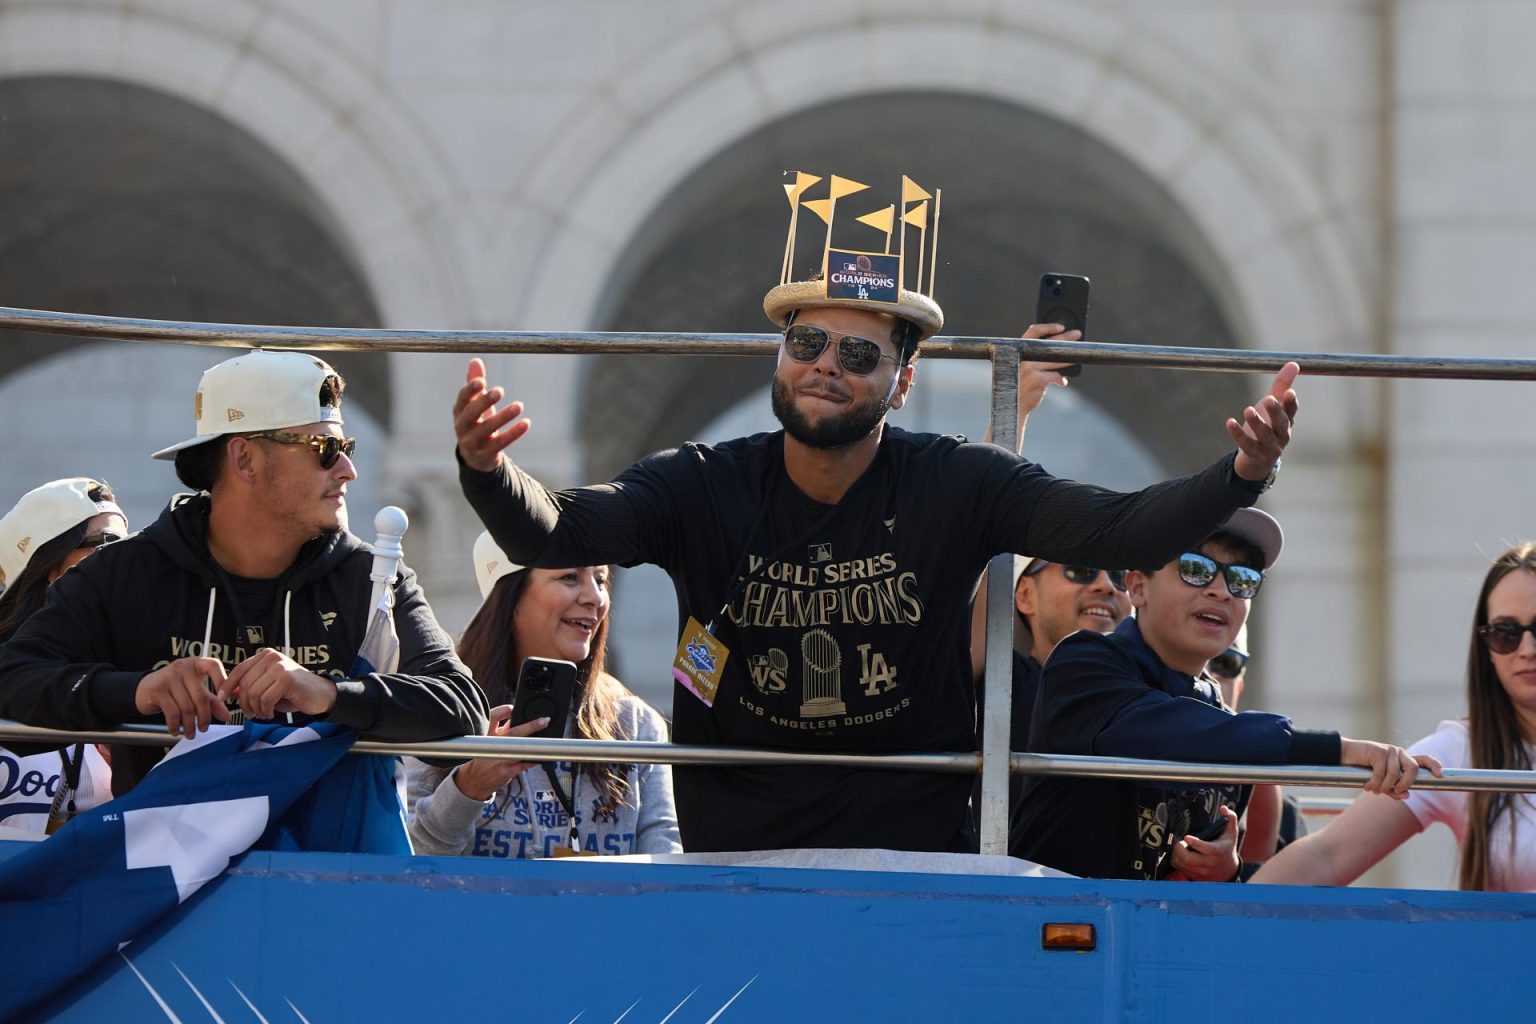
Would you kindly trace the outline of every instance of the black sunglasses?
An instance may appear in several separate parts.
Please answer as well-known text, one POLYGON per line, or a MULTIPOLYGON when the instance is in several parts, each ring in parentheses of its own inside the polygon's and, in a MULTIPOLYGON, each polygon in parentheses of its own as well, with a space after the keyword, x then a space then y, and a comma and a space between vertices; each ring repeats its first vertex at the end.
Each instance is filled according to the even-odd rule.
POLYGON ((84 537, 77 545, 78 550, 90 550, 125 539, 120 535, 112 532, 104 531, 102 532, 84 537))
POLYGON ((793 324, 784 331, 785 349, 794 361, 805 363, 816 362, 835 335, 838 339, 838 361, 844 371, 855 376, 868 376, 878 367, 881 360, 888 360, 900 364, 896 357, 884 354, 876 342, 861 337, 839 333, 808 324, 793 324))
POLYGON ((1225 678, 1236 678, 1242 675, 1250 659, 1250 655, 1234 647, 1229 647, 1226 651, 1209 661, 1207 666, 1210 673, 1225 678))
MULTIPOLYGON (((1061 568, 1064 577, 1072 583, 1085 586, 1094 583, 1101 572, 1107 573, 1110 584, 1120 592, 1127 592, 1126 570, 1104 570, 1086 566, 1062 564, 1061 568)), ((1045 567, 1053 563, 1038 559, 1027 569, 1024 575, 1033 576, 1043 571, 1045 567)))
POLYGON ((305 434, 282 431, 260 431, 245 436, 266 439, 280 444, 291 445, 307 445, 318 453, 321 469, 328 470, 333 467, 342 454, 352 457, 357 443, 355 438, 326 434, 305 434))
POLYGON ((1178 558, 1178 570, 1180 578, 1190 586, 1203 587, 1211 583, 1219 573, 1223 576, 1229 593, 1234 597, 1245 600, 1253 598, 1259 592, 1264 576, 1262 572, 1247 566, 1222 563, 1202 554, 1187 552, 1178 558))
POLYGON ((1478 627, 1476 632, 1492 653, 1507 654, 1515 652, 1521 645, 1525 633, 1529 632, 1536 637, 1536 619, 1524 626, 1512 621, 1501 621, 1478 627))

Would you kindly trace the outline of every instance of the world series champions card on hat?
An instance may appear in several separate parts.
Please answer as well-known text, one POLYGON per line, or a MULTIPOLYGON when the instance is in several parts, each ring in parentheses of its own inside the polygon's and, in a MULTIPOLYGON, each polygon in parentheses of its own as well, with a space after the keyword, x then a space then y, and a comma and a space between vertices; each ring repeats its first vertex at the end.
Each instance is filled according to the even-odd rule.
POLYGON ((901 201, 850 218, 864 228, 840 231, 842 246, 832 244, 840 201, 868 190, 872 186, 836 175, 824 177, 796 171, 793 182, 782 184, 791 210, 779 282, 764 298, 764 311, 779 327, 786 327, 796 311, 813 306, 851 307, 891 314, 916 324, 923 340, 941 331, 944 314, 933 298, 936 277, 938 226, 942 189, 930 193, 904 174, 901 178, 901 201), (810 211, 827 226, 817 250, 819 269, 809 280, 791 280, 799 243, 798 228, 801 208, 810 211), (823 182, 827 181, 825 197, 805 198, 823 182), (916 231, 915 245, 909 246, 909 235, 916 231), (875 238, 882 236, 884 242, 876 249, 875 238))

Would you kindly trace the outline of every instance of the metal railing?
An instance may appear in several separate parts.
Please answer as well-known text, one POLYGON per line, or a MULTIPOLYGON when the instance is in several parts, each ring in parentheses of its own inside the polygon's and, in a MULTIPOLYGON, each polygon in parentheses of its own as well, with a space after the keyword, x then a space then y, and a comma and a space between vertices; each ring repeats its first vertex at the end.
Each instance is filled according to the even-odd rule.
MULTIPOLYGON (((981 852, 995 855, 1007 852, 1008 772, 1200 782, 1270 782, 1301 785, 1360 786, 1367 776, 1362 769, 1237 765, 1208 765, 1012 753, 1008 750, 1012 636, 1011 555, 999 555, 988 565, 985 706, 981 754, 863 755, 821 754, 597 741, 541 740, 469 737, 424 746, 358 742, 359 752, 528 759, 693 764, 816 764, 949 772, 975 772, 979 764, 982 781, 980 816, 981 852)), ((0 328, 110 340, 236 347, 275 346, 299 350, 376 352, 771 355, 780 344, 777 334, 627 333, 355 329, 218 324, 111 317, 0 307, 0 328)), ((993 440, 1010 450, 1018 447, 1017 372, 1020 359, 1226 372, 1273 372, 1292 360, 1311 376, 1392 377, 1480 380, 1536 380, 1536 359, 1249 351, 1168 346, 940 336, 923 343, 924 356, 988 359, 991 363, 993 440)), ((1422 777, 1418 785, 1430 788, 1536 791, 1536 773, 1459 770, 1440 780, 1422 777)), ((90 741, 125 742, 123 734, 75 734, 90 741)), ((155 739, 131 730, 135 743, 174 742, 162 730, 155 739)), ((0 740, 19 727, 0 723, 0 740)))
MULTIPOLYGON (((356 753, 460 760, 471 759, 767 767, 818 765, 892 771, 975 774, 983 757, 975 752, 883 755, 809 753, 763 748, 708 747, 649 741, 526 738, 468 736, 428 742, 400 743, 359 740, 351 749, 356 753)), ((1360 788, 1371 775, 1365 769, 1350 767, 1198 763, 1082 755, 1050 755, 1012 751, 1007 763, 1011 774, 1198 783, 1267 783, 1284 785, 1360 788)), ((0 719, 0 743, 29 743, 63 746, 81 741, 129 746, 171 746, 180 739, 156 725, 128 725, 119 729, 75 732, 40 728, 0 719)), ((1443 779, 1422 772, 1414 788, 1461 791, 1503 791, 1536 793, 1536 772, 1446 768, 1443 779)), ((1348 800, 1317 801, 1318 813, 1341 810, 1348 800)))

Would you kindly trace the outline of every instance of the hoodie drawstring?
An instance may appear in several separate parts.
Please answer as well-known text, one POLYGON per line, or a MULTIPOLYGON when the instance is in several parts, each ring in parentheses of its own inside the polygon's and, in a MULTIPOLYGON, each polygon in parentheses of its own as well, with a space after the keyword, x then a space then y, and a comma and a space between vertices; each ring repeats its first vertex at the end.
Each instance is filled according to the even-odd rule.
POLYGON ((209 600, 203 642, 203 653, 206 657, 210 649, 212 629, 216 604, 217 586, 210 588, 209 600))
MULTIPOLYGON (((287 590, 285 595, 283 618, 284 628, 282 653, 287 656, 292 649, 291 642, 291 603, 293 594, 292 590, 287 590)), ((286 716, 288 724, 293 724, 293 713, 289 712, 286 716)))

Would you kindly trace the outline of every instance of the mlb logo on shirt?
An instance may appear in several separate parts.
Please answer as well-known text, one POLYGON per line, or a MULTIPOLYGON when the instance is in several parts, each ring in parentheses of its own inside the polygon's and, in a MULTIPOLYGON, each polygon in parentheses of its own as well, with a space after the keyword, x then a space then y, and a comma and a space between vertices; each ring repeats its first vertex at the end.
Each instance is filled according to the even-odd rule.
POLYGON ((808 561, 813 564, 832 561, 832 549, 830 543, 823 542, 810 545, 808 549, 808 561))
POLYGON ((555 801, 555 796, 552 790, 536 790, 532 793, 535 804, 540 804, 551 803, 555 801))
POLYGON ((260 646, 264 644, 264 627, 260 626, 243 626, 242 631, 246 645, 255 646, 260 646))

